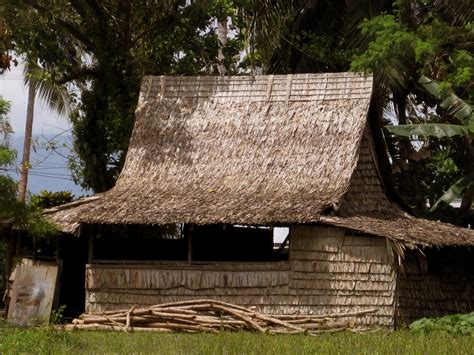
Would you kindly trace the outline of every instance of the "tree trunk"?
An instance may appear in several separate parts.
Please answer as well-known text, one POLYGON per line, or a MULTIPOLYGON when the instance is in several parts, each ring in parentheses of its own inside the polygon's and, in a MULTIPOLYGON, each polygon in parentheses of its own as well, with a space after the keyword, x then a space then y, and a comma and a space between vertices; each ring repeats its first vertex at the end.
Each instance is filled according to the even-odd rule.
MULTIPOLYGON (((465 156, 464 161, 466 162, 464 166, 464 174, 467 176, 471 175, 474 171, 474 139, 471 139, 467 134, 464 138, 465 146, 465 156)), ((461 204, 460 209, 461 214, 469 214, 473 203, 474 197, 474 185, 471 185, 464 193, 462 196, 462 200, 461 204)))
POLYGON ((218 71, 220 76, 224 76, 226 73, 226 68, 224 62, 225 57, 223 51, 227 43, 227 35, 228 31, 227 24, 227 18, 225 17, 217 20, 217 25, 218 47, 218 53, 217 57, 218 63, 218 71))
MULTIPOLYGON (((407 123, 406 107, 407 107, 406 94, 402 94, 400 95, 394 95, 394 99, 395 109, 398 117, 399 125, 406 125, 407 123)), ((408 156, 412 149, 411 144, 409 139, 405 137, 399 137, 399 147, 400 161, 402 165, 405 165, 408 159, 408 156)))
POLYGON ((34 115, 34 108, 36 92, 36 82, 33 78, 29 80, 28 95, 27 112, 26 117, 25 134, 23 147, 23 151, 19 184, 18 197, 19 201, 23 203, 25 202, 26 196, 28 178, 28 174, 30 163, 30 154, 32 138, 32 130, 34 115))

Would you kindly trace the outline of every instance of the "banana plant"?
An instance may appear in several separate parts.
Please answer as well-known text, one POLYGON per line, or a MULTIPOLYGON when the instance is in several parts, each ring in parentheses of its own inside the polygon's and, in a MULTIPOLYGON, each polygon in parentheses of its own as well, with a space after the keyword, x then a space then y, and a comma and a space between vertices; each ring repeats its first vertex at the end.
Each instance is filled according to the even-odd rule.
POLYGON ((461 178, 448 188, 448 189, 436 202, 430 210, 431 213, 436 210, 440 206, 442 202, 448 204, 459 198, 469 191, 473 191, 471 190, 474 189, 474 174, 470 174, 461 178))
MULTIPOLYGON (((474 113, 473 106, 464 100, 458 97, 452 90, 448 91, 442 90, 440 84, 434 80, 425 76, 421 76, 418 82, 431 95, 441 101, 440 107, 444 109, 453 117, 457 119, 458 124, 428 123, 399 125, 395 126, 391 125, 385 126, 388 131, 393 134, 404 137, 423 136, 425 137, 448 138, 455 136, 466 136, 470 141, 474 136, 474 113)), ((474 174, 469 174, 456 181, 436 202, 429 211, 433 213, 443 202, 448 204, 461 197, 467 194, 470 201, 469 206, 472 202, 472 193, 474 190, 474 174)))
POLYGON ((434 137, 438 138, 469 135, 474 138, 474 111, 472 105, 461 99, 452 91, 444 92, 436 81, 425 76, 421 76, 418 82, 422 85, 424 89, 434 97, 441 100, 440 107, 448 111, 447 112, 458 120, 459 124, 426 123, 391 126, 391 125, 385 127, 389 132, 399 136, 407 137, 418 136, 434 137))

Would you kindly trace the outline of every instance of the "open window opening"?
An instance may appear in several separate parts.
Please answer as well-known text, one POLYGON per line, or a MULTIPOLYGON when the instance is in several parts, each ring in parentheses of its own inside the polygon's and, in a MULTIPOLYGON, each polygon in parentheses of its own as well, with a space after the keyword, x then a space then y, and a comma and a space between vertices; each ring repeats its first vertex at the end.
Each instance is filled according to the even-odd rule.
POLYGON ((188 248, 191 252, 189 258, 191 262, 210 261, 273 261, 288 260, 289 241, 288 234, 288 228, 275 228, 268 226, 223 225, 210 225, 198 226, 194 225, 187 228, 185 236, 188 240, 188 248))
POLYGON ((198 262, 231 261, 281 261, 288 260, 289 248, 289 228, 282 227, 231 225, 225 224, 203 225, 176 224, 167 226, 128 225, 120 226, 97 226, 94 235, 94 246, 93 259, 97 261, 129 260, 144 261, 177 261, 198 262))

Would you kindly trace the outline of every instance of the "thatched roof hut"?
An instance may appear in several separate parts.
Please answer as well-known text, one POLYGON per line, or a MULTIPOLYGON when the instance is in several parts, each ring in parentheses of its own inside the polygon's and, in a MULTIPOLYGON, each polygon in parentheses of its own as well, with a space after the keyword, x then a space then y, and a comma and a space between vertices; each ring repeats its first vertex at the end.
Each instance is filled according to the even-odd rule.
POLYGON ((395 327, 417 317, 472 310, 474 283, 472 257, 468 247, 474 246, 474 231, 442 223, 415 218, 405 212, 390 198, 382 177, 368 119, 371 111, 372 77, 349 73, 240 77, 144 77, 142 84, 135 125, 124 167, 114 188, 100 195, 50 210, 46 214, 67 232, 77 232, 80 226, 88 226, 89 242, 94 238, 90 228, 124 224, 131 230, 150 225, 184 224, 191 227, 183 232, 181 240, 137 243, 132 239, 106 243, 102 234, 98 241, 106 250, 122 244, 125 257, 118 261, 109 253, 94 262, 93 243, 89 243, 89 263, 86 267, 86 309, 94 312, 136 305, 209 297, 255 307, 264 312, 286 314, 324 314, 330 312, 377 311, 357 324, 395 327), (289 257, 276 259, 269 229, 250 228, 238 231, 235 225, 289 227, 289 257), (151 258, 151 263, 131 261, 138 245, 151 258), (178 255, 172 263, 156 256, 161 252, 178 255), (255 255, 265 255, 256 261, 255 255))
POLYGON ((142 84, 135 125, 124 167, 114 188, 84 204, 70 204, 47 214, 69 231, 80 222, 106 224, 161 224, 178 223, 213 224, 284 225, 315 222, 344 227, 401 241, 413 245, 474 245, 474 231, 409 216, 388 198, 381 179, 367 121, 372 92, 372 78, 352 73, 315 74, 244 77, 145 77, 142 84))

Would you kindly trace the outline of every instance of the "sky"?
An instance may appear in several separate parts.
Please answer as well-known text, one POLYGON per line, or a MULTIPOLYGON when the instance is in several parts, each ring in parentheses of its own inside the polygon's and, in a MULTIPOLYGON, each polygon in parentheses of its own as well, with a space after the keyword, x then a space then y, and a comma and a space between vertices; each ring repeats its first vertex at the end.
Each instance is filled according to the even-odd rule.
MULTIPOLYGON (((35 104, 33 131, 33 136, 36 137, 33 141, 34 148, 31 152, 30 162, 31 166, 28 182, 28 188, 31 193, 37 193, 42 190, 57 191, 70 190, 76 197, 91 193, 84 191, 72 181, 71 174, 67 167, 67 159, 46 149, 46 142, 54 137, 54 140, 70 146, 71 138, 69 133, 70 125, 67 117, 59 115, 51 110, 37 97, 35 104), (61 134, 58 138, 54 136, 61 134)), ((17 150, 17 160, 16 167, 7 169, 7 173, 18 181, 18 170, 22 153, 23 136, 25 131, 26 111, 28 95, 28 89, 23 82, 23 65, 18 65, 0 76, 0 97, 11 102, 11 110, 9 116, 14 133, 10 142, 13 148, 17 150)), ((61 148, 64 154, 67 148, 61 148)))
MULTIPOLYGON (((10 122, 14 131, 14 136, 24 136, 27 101, 27 89, 23 82, 23 66, 11 67, 11 71, 7 71, 0 76, 0 95, 6 100, 10 101, 12 105, 10 116, 10 122)), ((67 117, 59 115, 49 109, 37 98, 35 105, 35 112, 33 130, 34 135, 55 134, 71 128, 67 117)))

